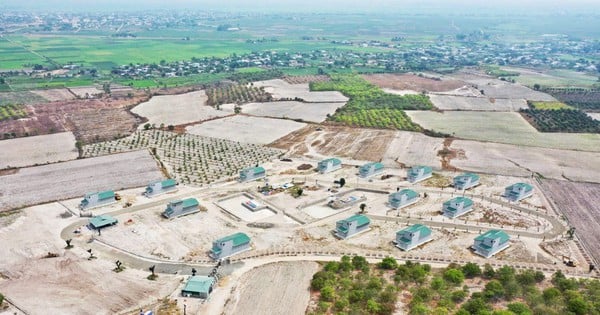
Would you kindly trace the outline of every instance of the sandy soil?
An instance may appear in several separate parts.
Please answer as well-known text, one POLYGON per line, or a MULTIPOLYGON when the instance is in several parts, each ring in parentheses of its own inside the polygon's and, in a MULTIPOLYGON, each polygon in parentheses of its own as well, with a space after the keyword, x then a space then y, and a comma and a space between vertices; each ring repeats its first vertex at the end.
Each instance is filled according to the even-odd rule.
POLYGON ((436 108, 443 110, 459 110, 482 111, 517 111, 522 108, 527 108, 527 102, 523 99, 494 99, 482 97, 463 97, 459 96, 437 95, 428 95, 436 108))
POLYGON ((23 168, 14 174, 0 176, 4 184, 0 186, 0 210, 7 210, 56 200, 60 200, 82 196, 86 193, 110 189, 119 190, 125 188, 144 186, 151 181, 163 177, 154 160, 147 151, 138 151, 130 153, 116 154, 102 157, 83 159, 35 167, 23 168))
POLYGON ((411 90, 420 92, 423 91, 437 92, 448 91, 456 89, 466 85, 466 83, 458 80, 448 80, 450 79, 436 80, 424 76, 420 76, 411 74, 372 74, 370 75, 362 75, 366 80, 380 87, 401 90, 411 90))
POLYGON ((68 89, 52 89, 48 90, 32 90, 31 93, 38 95, 51 102, 58 101, 60 101, 71 100, 75 98, 75 95, 71 93, 68 89))
POLYGON ((54 134, 12 139, 0 141, 0 169, 9 167, 18 167, 31 166, 37 164, 43 164, 76 159, 79 153, 75 147, 75 136, 70 132, 54 134))
MULTIPOLYGON (((229 113, 223 112, 206 105, 207 97, 204 91, 197 91, 179 95, 175 95, 155 96, 148 101, 140 104, 131 110, 134 113, 147 118, 149 123, 158 126, 162 124, 169 125, 178 125, 201 121, 217 117, 227 116, 229 113)), ((143 130, 143 124, 138 127, 143 130)))
POLYGON ((306 124, 287 120, 244 116, 240 114, 235 116, 213 120, 196 125, 191 126, 186 128, 186 132, 197 135, 224 139, 248 143, 263 144, 271 143, 277 139, 306 126, 306 124))
POLYGON ((294 101, 279 101, 281 102, 258 103, 250 103, 242 106, 242 113, 257 116, 275 117, 280 118, 300 119, 311 122, 321 122, 326 120, 328 114, 334 114, 337 108, 344 106, 344 102, 324 103, 306 103, 294 101))
POLYGON ((425 165, 437 168, 441 168, 440 159, 436 153, 443 148, 443 138, 435 138, 426 136, 420 133, 403 131, 398 131, 391 142, 389 142, 388 147, 383 156, 383 162, 387 165, 397 165, 401 163, 407 166, 421 165, 425 165))
POLYGON ((290 84, 283 80, 279 79, 273 79, 275 80, 260 81, 254 82, 254 85, 260 87, 264 87, 266 92, 271 93, 274 99, 278 99, 285 98, 289 99, 300 98, 306 102, 316 102, 320 103, 333 102, 345 102, 349 99, 341 93, 336 91, 310 92, 308 83, 302 84, 290 84))
POLYGON ((600 152, 600 134, 540 133, 525 120, 519 113, 509 112, 481 112, 449 111, 442 113, 427 111, 405 111, 412 120, 425 128, 443 132, 465 139, 529 146, 600 152))
POLYGON ((258 267, 244 274, 239 281, 240 284, 233 291, 231 299, 225 307, 224 314, 246 314, 250 315, 257 314, 304 314, 310 297, 309 293, 310 281, 314 273, 318 271, 319 265, 314 262, 279 262, 258 267))

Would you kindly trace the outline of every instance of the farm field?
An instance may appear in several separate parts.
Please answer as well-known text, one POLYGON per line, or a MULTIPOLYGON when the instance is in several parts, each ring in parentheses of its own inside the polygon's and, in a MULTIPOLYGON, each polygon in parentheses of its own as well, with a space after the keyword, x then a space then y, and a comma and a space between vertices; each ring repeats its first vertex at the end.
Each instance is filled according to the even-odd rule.
POLYGON ((284 76, 282 79, 288 83, 291 84, 307 84, 311 82, 321 82, 328 81, 330 80, 329 76, 325 75, 294 75, 290 76, 284 76))
POLYGON ((523 85, 506 82, 483 74, 479 75, 470 72, 468 73, 463 71, 452 75, 453 78, 465 81, 472 85, 479 90, 483 90, 485 96, 492 98, 521 99, 536 101, 556 101, 553 97, 545 93, 533 90, 523 85))
POLYGON ((431 94, 429 96, 435 107, 441 110, 458 110, 481 111, 517 111, 523 108, 527 108, 527 102, 523 99, 493 99, 485 97, 469 97, 431 94))
POLYGON ((521 146, 496 143, 461 140, 453 140, 448 149, 455 151, 458 156, 450 161, 450 165, 459 169, 468 171, 515 176, 531 176, 532 172, 540 174, 545 178, 560 179, 567 179, 575 181, 592 182, 600 182, 600 152, 587 152, 541 148, 529 148, 525 149, 521 146))
POLYGON ((72 160, 78 158, 78 151, 75 145, 75 136, 70 132, 63 132, 54 134, 4 140, 0 141, 0 169, 11 167, 20 167, 64 161, 72 160))
POLYGON ((0 92, 0 106, 11 104, 34 104, 46 102, 46 99, 32 92, 25 91, 21 92, 0 92))
POLYGON ((72 87, 68 89, 74 94, 81 98, 93 98, 101 94, 104 94, 104 92, 100 87, 96 86, 83 86, 79 87, 72 87))
POLYGON ((67 89, 51 89, 47 90, 32 90, 31 93, 33 93, 37 95, 50 102, 61 101, 71 100, 75 98, 75 95, 72 93, 67 89))
POLYGON ((14 120, 27 117, 29 115, 28 114, 23 105, 8 104, 6 105, 0 105, 0 121, 6 120, 10 120, 10 119, 14 120))
POLYGON ((589 110, 596 111, 600 110, 600 91, 596 89, 597 90, 565 89, 548 89, 547 91, 559 100, 564 102, 574 107, 578 108, 582 110, 589 110))
MULTIPOLYGON (((271 94, 274 99, 290 99, 301 98, 304 102, 315 103, 332 103, 337 102, 341 103, 345 102, 349 99, 341 93, 336 91, 318 91, 320 92, 310 91, 308 83, 298 84, 291 84, 281 79, 276 79, 272 80, 253 82, 254 86, 263 87, 265 91, 271 94)), ((319 81, 323 83, 327 81, 319 81)))
POLYGON ((600 122, 593 119, 580 110, 574 109, 552 109, 548 110, 536 109, 526 109, 521 111, 521 113, 526 120, 532 124, 535 128, 541 132, 555 132, 578 133, 600 133, 600 122))
MULTIPOLYGON (((335 102, 331 103, 307 103, 295 101, 277 101, 279 102, 257 103, 251 103, 242 105, 241 113, 257 116, 272 117, 280 118, 299 119, 310 122, 322 122, 326 120, 328 114, 334 114, 336 110, 344 105, 344 103, 335 102)), ((222 109, 226 110, 230 107, 222 106, 222 109)), ((229 111, 233 111, 232 107, 229 111)))
POLYGON ((399 131, 394 134, 393 140, 389 142, 387 148, 384 152, 382 159, 385 165, 396 166, 400 163, 406 166, 423 165, 431 166, 434 170, 442 167, 438 152, 444 148, 444 139, 426 136, 420 133, 403 131, 399 131))
POLYGON ((288 120, 238 115, 233 116, 209 121, 199 124, 186 127, 186 132, 191 134, 209 137, 224 139, 246 143, 263 144, 268 144, 290 133, 306 126, 306 124, 288 120))
POLYGON ((118 190, 126 188, 145 186, 150 182, 163 177, 156 163, 146 150, 122 154, 115 154, 102 157, 77 160, 35 167, 23 168, 12 174, 0 176, 5 184, 0 187, 0 211, 53 201, 79 197, 87 193, 109 189, 118 190))
POLYGON ((238 104, 254 102, 266 102, 271 100, 271 95, 263 90, 264 89, 244 84, 236 84, 234 85, 221 86, 210 88, 206 90, 207 100, 206 104, 212 106, 230 103, 234 103, 238 104))
POLYGON ((422 76, 411 74, 371 74, 361 76, 371 83, 381 88, 385 88, 397 90, 411 90, 419 93, 423 91, 434 92, 443 92, 458 89, 468 84, 464 81, 449 79, 442 79, 438 80, 430 78, 427 76, 422 76))
POLYGON ((567 218, 570 226, 575 227, 577 236, 589 250, 589 254, 595 259, 595 264, 600 263, 600 232, 600 223, 597 218, 600 216, 600 208, 598 207, 600 194, 600 184, 584 183, 578 183, 554 180, 542 180, 540 183, 545 195, 550 199, 567 218))
POLYGON ((597 82, 598 77, 579 72, 561 69, 556 69, 545 71, 541 71, 529 69, 512 67, 502 67, 501 69, 509 71, 518 72, 519 76, 513 77, 517 82, 532 87, 535 83, 545 87, 590 87, 597 82))
MULTIPOLYGON (((147 118, 149 124, 159 126, 162 124, 166 125, 178 125, 201 121, 223 116, 227 116, 229 113, 217 110, 212 107, 206 105, 207 97, 204 91, 197 91, 179 95, 174 95, 154 96, 148 101, 140 104, 133 108, 131 112, 147 118)), ((140 125, 138 129, 143 129, 144 125, 140 125)))
POLYGON ((474 140, 529 146, 562 149, 587 151, 600 152, 600 134, 577 134, 555 133, 541 133, 536 130, 518 113, 449 111, 442 113, 427 111, 406 111, 412 120, 425 128, 450 134, 460 138, 474 140))

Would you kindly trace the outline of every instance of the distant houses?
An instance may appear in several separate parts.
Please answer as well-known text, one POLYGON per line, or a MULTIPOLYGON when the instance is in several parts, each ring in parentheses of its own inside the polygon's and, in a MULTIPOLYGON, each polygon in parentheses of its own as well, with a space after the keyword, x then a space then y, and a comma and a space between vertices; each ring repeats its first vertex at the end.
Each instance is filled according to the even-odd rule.
POLYGON ((410 168, 407 172, 407 180, 411 183, 416 183, 432 177, 432 168, 428 166, 415 166, 410 168))
POLYGON ((240 171, 239 176, 239 181, 242 182, 246 182, 255 180, 260 179, 266 177, 266 170, 262 167, 249 167, 251 168, 246 168, 240 171))
POLYGON ((412 249, 432 240, 431 231, 427 226, 420 224, 415 224, 397 232, 395 242, 395 246, 405 251, 411 250, 412 249))
POLYGON ((447 201, 443 203, 443 207, 442 211, 445 216, 449 218, 456 218, 464 214, 473 210, 473 202, 470 198, 464 197, 459 196, 447 201))
POLYGON ((89 225, 94 229, 100 229, 105 227, 114 225, 118 223, 117 219, 109 215, 101 215, 93 217, 89 221, 89 225))
POLYGON ((458 190, 466 190, 476 186, 480 184, 480 179, 479 175, 472 173, 464 173, 464 174, 454 177, 453 182, 454 187, 458 190))
POLYGON ((341 160, 340 160, 336 158, 329 158, 319 162, 317 167, 318 171, 322 174, 332 172, 336 170, 341 169, 342 165, 341 160))
POLYGON ((229 257, 233 255, 250 249, 250 238, 244 233, 239 232, 219 239, 215 240, 210 251, 209 256, 215 260, 220 260, 229 257))
POLYGON ((505 188, 504 198, 505 197, 512 201, 519 201, 533 195, 533 186, 529 184, 520 182, 509 186, 505 188))
POLYGON ((472 247, 475 253, 482 256, 486 258, 490 258, 497 253, 509 247, 509 242, 510 238, 504 231, 500 230, 490 230, 485 233, 476 237, 474 240, 474 244, 472 247))
POLYGON ((187 297, 195 297, 205 299, 207 299, 212 292, 216 284, 216 280, 214 277, 206 276, 191 276, 188 280, 181 292, 182 296, 187 297))
POLYGON ((397 209, 405 207, 415 203, 419 200, 419 194, 412 190, 408 189, 404 189, 390 194, 388 200, 389 206, 392 208, 397 209))
POLYGON ((115 193, 112 191, 105 191, 99 192, 89 193, 85 195, 83 200, 80 202, 79 206, 80 210, 87 210, 98 207, 114 203, 116 202, 115 193))
POLYGON ((200 211, 199 206, 197 199, 193 198, 188 198, 188 199, 172 201, 168 203, 167 207, 162 214, 165 218, 173 218, 189 214, 195 213, 200 211))
POLYGON ((150 183, 146 188, 144 194, 147 197, 152 197, 157 196, 164 193, 173 192, 177 190, 177 184, 176 180, 172 179, 167 179, 165 180, 161 180, 150 183))
POLYGON ((369 218, 363 215, 357 214, 343 220, 337 221, 336 224, 335 236, 341 239, 346 239, 365 231, 369 229, 370 223, 369 218))
POLYGON ((367 178, 375 175, 383 173, 384 169, 384 165, 382 163, 378 162, 371 162, 361 166, 359 169, 359 176, 363 178, 367 178))

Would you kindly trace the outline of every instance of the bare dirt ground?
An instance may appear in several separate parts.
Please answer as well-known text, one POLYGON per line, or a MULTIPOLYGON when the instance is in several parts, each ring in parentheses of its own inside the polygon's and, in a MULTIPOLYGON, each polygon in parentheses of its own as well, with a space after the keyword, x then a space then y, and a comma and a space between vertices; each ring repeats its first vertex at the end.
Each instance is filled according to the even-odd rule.
POLYGON ((260 87, 264 87, 266 92, 271 93, 274 99, 289 99, 300 98, 306 102, 322 103, 333 102, 345 102, 349 99, 341 93, 336 91, 310 92, 308 83, 302 84, 292 84, 280 79, 273 79, 275 80, 260 81, 254 82, 254 85, 260 87))
POLYGON ((462 153, 450 161, 451 166, 470 171, 516 176, 529 176, 534 172, 548 178, 559 179, 568 179, 576 181, 600 182, 600 153, 550 149, 544 148, 524 148, 520 146, 494 143, 462 140, 454 140, 449 149, 462 153))
POLYGON ((396 132, 392 141, 388 143, 388 147, 384 154, 383 159, 384 164, 397 166, 402 165, 408 166, 421 165, 426 165, 434 168, 441 168, 441 163, 437 153, 444 148, 444 138, 437 138, 426 136, 420 133, 403 131, 396 132))
POLYGON ((98 96, 99 95, 104 93, 104 92, 101 88, 94 86, 89 86, 85 87, 75 87, 69 88, 70 91, 81 98, 93 98, 98 96))
POLYGON ((59 237, 61 229, 73 221, 73 218, 62 219, 59 215, 64 212, 64 208, 57 204, 48 204, 25 209, 12 224, 0 226, 0 237, 2 244, 0 251, 0 291, 30 314, 112 314, 139 309, 138 306, 152 303, 158 299, 169 294, 178 284, 177 278, 162 274, 158 281, 150 281, 146 280, 147 272, 131 269, 117 274, 110 270, 114 268, 114 261, 102 257, 92 260, 86 259, 89 255, 84 248, 78 247, 68 250, 64 250, 65 242, 59 237), (56 258, 44 258, 49 253, 57 254, 56 258))
POLYGON ((576 228, 576 234, 589 250, 589 254, 595 259, 596 264, 600 262, 600 232, 600 222, 598 218, 600 215, 600 207, 597 206, 600 204, 600 184, 584 183, 579 183, 555 180, 541 180, 540 184, 544 190, 544 194, 557 206, 559 211, 565 215, 569 221, 569 225, 576 228))
POLYGON ((399 90, 387 88, 383 88, 383 91, 390 94, 394 94, 403 96, 406 95, 413 95, 420 94, 419 92, 412 90, 399 90))
POLYGON ((82 196, 86 193, 110 189, 117 190, 125 188, 145 186, 149 182, 163 177, 156 163, 147 151, 137 151, 132 153, 117 154, 101 157, 76 160, 72 161, 19 169, 15 174, 0 176, 4 184, 0 188, 0 211, 23 207, 30 205, 82 196))
POLYGON ((270 143, 281 137, 306 126, 306 124, 288 120, 238 115, 209 121, 195 125, 185 128, 187 133, 203 136, 218 138, 247 143, 264 144, 270 143))
POLYGON ((596 120, 600 121, 600 113, 587 113, 587 115, 596 120))
POLYGON ((328 76, 324 75, 305 75, 301 76, 287 76, 283 78, 287 83, 292 84, 306 84, 312 82, 320 82, 329 81, 330 79, 328 76))
POLYGON ((336 102, 332 103, 306 103, 295 101, 277 101, 279 102, 259 103, 250 103, 242 106, 242 113, 243 113, 255 116, 260 116, 281 118, 300 119, 311 122, 322 122, 326 120, 328 114, 334 114, 336 109, 345 105, 345 103, 336 102))
POLYGON ((484 95, 491 98, 522 99, 538 101, 556 101, 553 97, 545 93, 533 90, 525 86, 500 80, 476 71, 468 70, 464 70, 452 75, 454 79, 465 81, 475 86, 477 90, 484 90, 484 95))
POLYGON ((231 298, 225 307, 224 314, 248 315, 259 314, 304 314, 310 298, 310 281, 314 273, 318 271, 319 263, 305 261, 307 262, 283 262, 264 265, 253 269, 242 276, 239 284, 235 289, 231 298))
POLYGON ((67 89, 51 89, 47 90, 34 90, 30 92, 33 93, 51 102, 60 101, 64 101, 71 100, 76 98, 74 94, 72 93, 67 89))
POLYGON ((78 156, 78 151, 75 145, 75 136, 70 132, 65 132, 49 135, 35 136, 31 137, 11 139, 0 141, 0 169, 11 167, 18 167, 31 166, 37 164, 43 164, 76 159, 78 156))
POLYGON ((21 91, 17 92, 4 92, 0 93, 0 105, 13 104, 26 104, 26 105, 46 102, 47 100, 40 96, 34 93, 26 91, 21 91))
POLYGON ((441 110, 459 110, 482 111, 517 111, 522 108, 528 108, 527 103, 524 99, 498 99, 482 97, 468 97, 444 95, 437 95, 431 94, 429 96, 434 106, 441 110))
POLYGON ((437 80, 424 76, 420 76, 412 74, 372 74, 370 75, 362 75, 366 80, 382 88, 387 88, 397 90, 411 90, 419 92, 423 91, 436 92, 442 92, 457 89, 467 85, 465 81, 447 79, 437 80))
MULTIPOLYGON (((162 124, 167 125, 178 125, 201 121, 223 116, 230 115, 226 112, 217 110, 212 107, 206 106, 207 96, 203 90, 177 95, 154 96, 148 101, 140 104, 133 108, 131 112, 147 118, 149 123, 158 126, 162 124)), ((143 129, 143 124, 138 127, 143 129)))

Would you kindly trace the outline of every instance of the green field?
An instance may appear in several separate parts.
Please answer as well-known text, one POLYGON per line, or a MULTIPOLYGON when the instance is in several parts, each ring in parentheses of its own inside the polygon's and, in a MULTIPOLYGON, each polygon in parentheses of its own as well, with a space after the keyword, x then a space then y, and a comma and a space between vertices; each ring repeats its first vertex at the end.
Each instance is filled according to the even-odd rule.
POLYGON ((0 106, 0 121, 10 119, 17 119, 27 117, 27 113, 22 105, 6 104, 8 105, 4 105, 0 106))
POLYGON ((543 110, 551 110, 568 109, 572 109, 574 108, 570 106, 561 102, 551 102, 535 101, 531 101, 533 102, 529 102, 530 106, 534 108, 534 109, 543 110))
POLYGON ((527 86, 532 87, 536 84, 538 84, 542 87, 579 87, 588 88, 599 84, 598 77, 584 73, 575 71, 560 69, 554 69, 541 72, 528 69, 524 69, 512 67, 502 67, 501 70, 512 72, 519 72, 518 76, 511 77, 517 82, 527 86))

